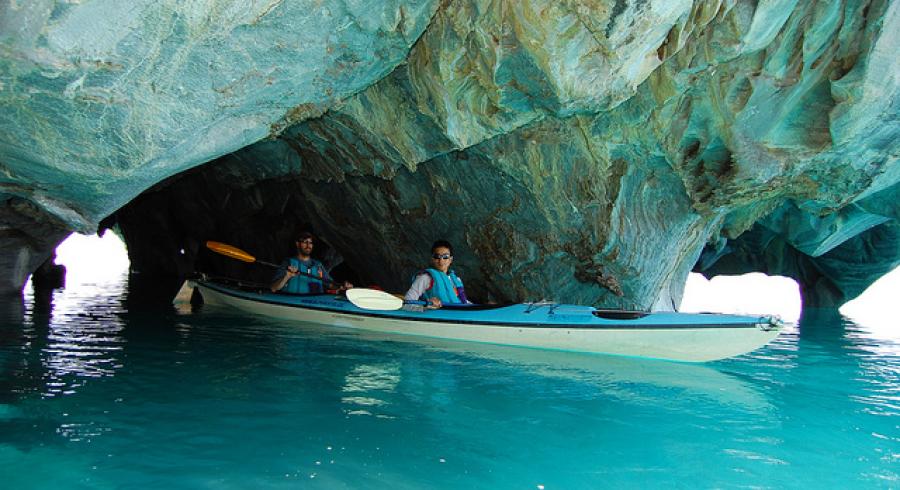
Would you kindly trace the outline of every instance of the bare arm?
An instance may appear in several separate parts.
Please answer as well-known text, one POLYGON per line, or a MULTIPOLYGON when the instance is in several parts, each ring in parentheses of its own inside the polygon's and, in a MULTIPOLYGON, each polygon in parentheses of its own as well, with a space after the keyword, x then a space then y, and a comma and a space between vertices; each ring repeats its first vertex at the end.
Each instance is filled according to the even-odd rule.
POLYGON ((276 292, 284 288, 288 281, 297 275, 298 269, 292 266, 288 266, 285 270, 284 274, 280 278, 275 280, 271 285, 270 288, 272 292, 276 292))

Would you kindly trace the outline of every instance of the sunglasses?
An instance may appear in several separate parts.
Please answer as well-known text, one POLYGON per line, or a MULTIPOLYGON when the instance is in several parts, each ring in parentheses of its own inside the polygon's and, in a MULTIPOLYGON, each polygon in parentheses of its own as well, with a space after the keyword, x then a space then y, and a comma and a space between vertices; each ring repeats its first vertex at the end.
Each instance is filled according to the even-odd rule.
POLYGON ((447 260, 452 258, 452 255, 448 254, 434 254, 433 253, 432 258, 438 260, 442 259, 447 260))

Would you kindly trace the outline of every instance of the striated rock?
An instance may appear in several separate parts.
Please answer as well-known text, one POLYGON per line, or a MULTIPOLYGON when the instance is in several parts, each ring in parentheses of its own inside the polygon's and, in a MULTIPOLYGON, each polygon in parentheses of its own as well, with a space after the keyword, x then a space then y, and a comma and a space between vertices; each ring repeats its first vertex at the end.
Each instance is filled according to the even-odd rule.
MULTIPOLYGON (((351 40, 341 53, 367 53, 371 42, 388 51, 347 72, 338 58, 282 57, 270 41, 293 23, 311 23, 309 13, 287 1, 265 11, 266 33, 248 26, 228 31, 230 38, 256 42, 252 65, 319 73, 315 83, 272 75, 273 82, 225 96, 214 90, 177 103, 195 116, 154 146, 162 153, 123 153, 109 131, 81 132, 77 141, 113 142, 128 171, 111 173, 108 153, 95 153, 98 172, 89 178, 60 165, 50 182, 74 181, 66 192, 52 193, 39 186, 21 196, 53 195, 57 206, 43 209, 74 227, 88 228, 154 182, 270 135, 266 139, 157 186, 114 214, 104 225, 117 226, 126 239, 135 269, 181 273, 198 265, 228 274, 264 275, 206 257, 199 244, 208 239, 227 241, 271 260, 283 254, 297 227, 313 227, 359 278, 399 290, 424 262, 431 240, 445 236, 457 246, 456 263, 479 300, 550 299, 615 306, 667 309, 678 305, 687 273, 694 268, 708 274, 761 270, 797 278, 808 305, 835 306, 852 298, 900 261, 896 231, 900 188, 897 48, 900 34, 900 7, 892 1, 491 1, 459 0, 384 8, 396 15, 351 15, 351 40), (242 133, 201 121, 241 120, 263 105, 278 117, 242 133), (203 101, 239 97, 233 108, 203 101), (140 245, 157 234, 167 237, 151 248, 140 245), (384 19, 403 20, 399 34, 384 19)), ((14 176, 8 188, 38 182, 49 166, 15 165, 16 161, 58 161, 0 141, 0 160, 14 176)), ((128 121, 159 126, 166 103, 150 98, 144 113, 130 113, 128 121)), ((215 56, 186 44, 194 59, 238 56, 232 47, 215 56)), ((189 65, 159 61, 177 75, 189 65)), ((353 9, 337 1, 327 9, 353 9)))
MULTIPOLYGON (((31 201, 52 221, 60 221, 79 232, 92 232, 100 220, 154 184, 168 177, 277 133, 289 125, 323 112, 335 101, 359 91, 390 72, 405 57, 411 44, 419 37, 437 6, 436 0, 358 2, 303 0, 211 0, 192 2, 143 0, 121 3, 104 1, 82 2, 41 0, 25 2, 0 1, 0 158, 0 203, 14 197, 31 201)), ((15 244, 3 242, 4 250, 14 251, 15 244)), ((17 213, 8 204, 4 214, 17 213)))
POLYGON ((32 272, 51 257, 56 246, 71 233, 62 222, 46 215, 31 202, 18 198, 8 198, 0 208, 0 241, 3 245, 3 252, 0 256, 0 292, 18 294, 32 272))

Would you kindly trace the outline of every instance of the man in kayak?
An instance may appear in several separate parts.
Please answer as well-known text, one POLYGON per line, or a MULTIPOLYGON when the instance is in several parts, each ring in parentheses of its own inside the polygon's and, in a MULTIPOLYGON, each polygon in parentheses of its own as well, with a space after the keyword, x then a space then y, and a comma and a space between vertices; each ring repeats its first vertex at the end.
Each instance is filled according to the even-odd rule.
POLYGON ((428 302, 430 308, 439 308, 444 304, 470 304, 466 297, 462 281, 450 268, 453 258, 451 244, 445 240, 438 240, 431 246, 431 267, 419 272, 414 279, 412 285, 406 293, 404 299, 413 301, 422 299, 428 302))
POLYGON ((289 258, 282 262, 281 266, 273 279, 271 286, 272 292, 283 292, 295 294, 323 293, 325 288, 341 291, 352 288, 352 284, 345 281, 342 286, 336 284, 321 262, 311 257, 314 244, 314 238, 311 232, 301 232, 298 236, 296 244, 298 256, 289 258))

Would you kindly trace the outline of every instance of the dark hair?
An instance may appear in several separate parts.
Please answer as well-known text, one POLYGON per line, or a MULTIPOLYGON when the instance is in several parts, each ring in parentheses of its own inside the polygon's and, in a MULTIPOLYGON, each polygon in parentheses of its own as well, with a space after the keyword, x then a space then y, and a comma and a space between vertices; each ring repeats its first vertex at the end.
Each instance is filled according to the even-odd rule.
POLYGON ((453 254, 453 249, 449 241, 442 239, 436 241, 432 244, 431 251, 434 252, 434 250, 440 247, 444 247, 448 249, 451 255, 453 254))
POLYGON ((314 239, 314 235, 311 232, 307 231, 301 231, 297 236, 297 241, 301 241, 307 239, 314 239))

